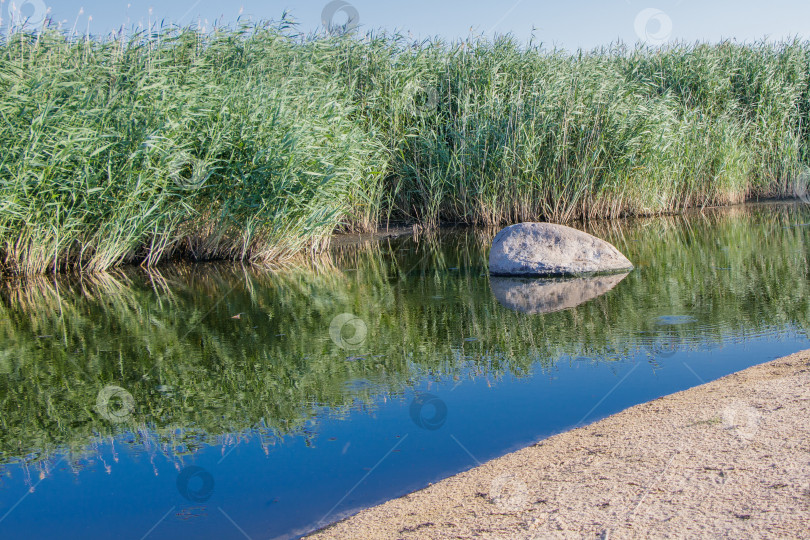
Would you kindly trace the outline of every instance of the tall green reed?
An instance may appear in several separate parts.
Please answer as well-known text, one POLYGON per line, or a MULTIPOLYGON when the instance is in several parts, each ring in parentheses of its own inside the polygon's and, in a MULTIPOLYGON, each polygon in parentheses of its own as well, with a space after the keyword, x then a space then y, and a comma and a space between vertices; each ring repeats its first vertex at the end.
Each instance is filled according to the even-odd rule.
POLYGON ((0 43, 0 143, 4 149, 0 169, 0 251, 4 272, 30 274, 74 268, 91 272, 133 261, 152 266, 172 257, 272 261, 323 248, 335 231, 368 231, 392 220, 434 226, 448 222, 491 225, 527 220, 564 221, 676 212, 689 207, 729 204, 753 198, 790 196, 807 179, 810 43, 677 44, 657 49, 616 46, 588 52, 548 51, 504 37, 447 43, 437 39, 415 43, 397 34, 334 37, 302 36, 286 23, 201 32, 191 28, 170 28, 141 34, 77 41, 50 30, 37 35, 15 32, 0 43))

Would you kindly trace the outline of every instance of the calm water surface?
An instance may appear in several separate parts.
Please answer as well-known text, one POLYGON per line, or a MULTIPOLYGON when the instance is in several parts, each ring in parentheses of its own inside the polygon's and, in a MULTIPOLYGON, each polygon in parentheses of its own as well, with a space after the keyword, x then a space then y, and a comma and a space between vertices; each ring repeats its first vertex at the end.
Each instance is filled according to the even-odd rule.
POLYGON ((46 278, 2 283, 0 298, 0 538, 256 538, 295 537, 365 507, 408 492, 555 433, 600 419, 623 409, 807 347, 810 316, 808 266, 809 210, 797 205, 769 203, 695 215, 585 227, 616 244, 637 266, 636 271, 607 283, 590 280, 576 283, 489 282, 486 259, 492 233, 470 230, 337 249, 316 267, 271 272, 228 265, 175 266, 155 272, 130 271, 76 280, 46 278))

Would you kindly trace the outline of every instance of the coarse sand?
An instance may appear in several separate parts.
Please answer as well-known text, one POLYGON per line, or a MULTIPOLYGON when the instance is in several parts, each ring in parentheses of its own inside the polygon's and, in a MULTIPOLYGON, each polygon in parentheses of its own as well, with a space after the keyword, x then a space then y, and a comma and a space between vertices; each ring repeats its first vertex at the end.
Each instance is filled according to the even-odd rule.
POLYGON ((810 351, 804 351, 703 385, 633 407, 588 426, 563 433, 444 480, 422 490, 366 510, 313 534, 310 539, 443 539, 466 538, 507 539, 578 538, 602 539, 641 538, 810 538, 810 351))

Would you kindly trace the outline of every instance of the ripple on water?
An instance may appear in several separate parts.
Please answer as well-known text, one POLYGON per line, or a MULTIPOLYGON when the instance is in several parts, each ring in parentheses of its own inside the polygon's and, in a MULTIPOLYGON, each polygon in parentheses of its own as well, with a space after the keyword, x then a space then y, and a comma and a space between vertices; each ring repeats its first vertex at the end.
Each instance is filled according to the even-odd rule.
POLYGON ((697 321, 696 317, 685 315, 668 315, 664 316, 661 316, 656 319, 656 325, 680 325, 684 324, 693 323, 697 321))
POLYGON ((358 392, 373 389, 375 385, 370 381, 366 379, 354 379, 356 380, 349 381, 344 384, 344 389, 351 392, 358 392))

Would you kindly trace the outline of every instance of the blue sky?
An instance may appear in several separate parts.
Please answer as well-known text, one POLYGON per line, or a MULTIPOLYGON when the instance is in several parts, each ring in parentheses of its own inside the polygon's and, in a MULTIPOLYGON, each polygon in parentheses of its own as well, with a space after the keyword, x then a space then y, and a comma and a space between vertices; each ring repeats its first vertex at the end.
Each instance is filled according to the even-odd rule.
MULTIPOLYGON (((778 39, 797 35, 808 38, 809 1, 777 0, 772 2, 675 0, 615 0, 559 2, 544 0, 511 0, 484 2, 452 0, 415 0, 391 2, 376 0, 345 0, 351 7, 336 10, 335 22, 344 22, 347 10, 353 8, 358 14, 360 29, 380 29, 410 31, 415 37, 440 36, 448 39, 465 38, 472 32, 480 34, 511 33, 525 42, 534 34, 535 39, 550 47, 555 45, 569 49, 597 47, 619 40, 631 43, 642 40, 652 44, 662 43, 669 40, 714 41, 725 38, 749 41, 765 38, 778 39)), ((36 20, 46 8, 54 20, 62 22, 65 28, 95 34, 106 33, 122 25, 129 26, 162 19, 183 24, 208 20, 208 27, 216 18, 232 24, 241 13, 254 19, 278 19, 285 10, 289 10, 304 30, 316 30, 321 23, 322 13, 329 2, 324 0, 173 0, 169 1, 115 0, 2 0, 3 28, 21 13, 36 20)))

